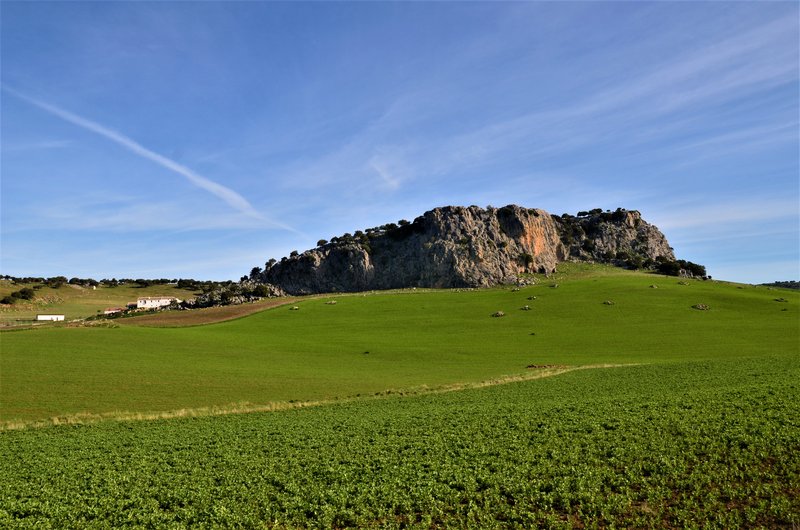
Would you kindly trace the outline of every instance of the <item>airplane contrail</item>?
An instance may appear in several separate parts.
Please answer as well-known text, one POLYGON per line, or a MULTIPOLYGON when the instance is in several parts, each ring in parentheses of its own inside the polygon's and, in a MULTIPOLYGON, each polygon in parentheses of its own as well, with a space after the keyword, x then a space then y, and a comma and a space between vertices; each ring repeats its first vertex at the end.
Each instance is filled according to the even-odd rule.
POLYGON ((97 134, 120 145, 129 151, 155 163, 184 177, 192 184, 211 193, 221 199, 233 208, 250 217, 266 221, 279 227, 291 231, 296 231, 288 226, 268 219, 255 210, 251 204, 241 195, 227 187, 213 181, 172 160, 145 147, 130 138, 90 120, 45 102, 19 92, 3 85, 2 89, 20 99, 66 121, 97 134))

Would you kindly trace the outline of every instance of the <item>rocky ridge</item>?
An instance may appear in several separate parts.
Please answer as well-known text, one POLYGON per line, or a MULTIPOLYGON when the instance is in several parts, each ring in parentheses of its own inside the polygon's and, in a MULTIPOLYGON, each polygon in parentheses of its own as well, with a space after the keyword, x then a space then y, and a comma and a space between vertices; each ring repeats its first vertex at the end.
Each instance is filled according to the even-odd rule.
POLYGON ((413 287, 455 288, 464 287, 484 287, 517 282, 522 273, 551 273, 558 263, 567 260, 588 260, 640 267, 662 260, 674 260, 674 254, 665 237, 656 227, 644 221, 638 211, 619 209, 613 212, 598 210, 571 215, 554 216, 543 210, 509 205, 501 208, 446 206, 426 212, 412 222, 402 221, 333 238, 330 242, 321 240, 317 248, 268 262, 263 270, 256 266, 251 273, 250 280, 273 286, 289 294, 305 294, 329 292, 348 292, 413 287))

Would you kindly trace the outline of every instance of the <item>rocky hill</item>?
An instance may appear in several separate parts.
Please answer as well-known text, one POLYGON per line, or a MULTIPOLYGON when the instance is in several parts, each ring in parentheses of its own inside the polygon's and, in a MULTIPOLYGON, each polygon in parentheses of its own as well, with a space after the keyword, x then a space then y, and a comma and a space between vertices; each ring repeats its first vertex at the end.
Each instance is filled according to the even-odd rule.
POLYGON ((587 260, 625 264, 635 267, 647 266, 663 260, 674 260, 674 254, 665 237, 656 227, 645 222, 638 211, 619 209, 613 212, 598 210, 571 215, 554 216, 541 209, 529 209, 514 205, 499 208, 447 206, 430 210, 412 222, 402 221, 333 238, 330 242, 321 240, 318 247, 286 257, 280 261, 270 260, 263 271, 257 266, 250 275, 252 280, 272 285, 289 294, 357 291, 412 287, 479 287, 516 282, 521 272, 551 273, 558 263, 567 260, 587 260))

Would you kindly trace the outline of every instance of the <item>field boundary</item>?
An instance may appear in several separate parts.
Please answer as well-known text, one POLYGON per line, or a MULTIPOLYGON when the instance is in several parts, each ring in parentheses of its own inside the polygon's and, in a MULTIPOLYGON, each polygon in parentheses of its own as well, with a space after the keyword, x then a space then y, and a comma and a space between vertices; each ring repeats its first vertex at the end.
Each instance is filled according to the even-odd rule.
POLYGON ((148 421, 197 417, 206 417, 239 414, 273 412, 398 397, 409 397, 438 394, 491 387, 552 377, 579 370, 617 368, 637 366, 642 363, 628 363, 624 364, 597 364, 570 366, 566 365, 551 365, 533 368, 530 372, 510 375, 474 382, 454 383, 432 387, 424 385, 402 389, 389 389, 369 395, 348 396, 339 398, 303 401, 281 401, 256 404, 245 402, 234 403, 226 405, 180 409, 152 412, 139 412, 119 411, 103 413, 82 413, 62 415, 40 420, 17 421, 13 420, 0 422, 0 432, 4 431, 34 429, 63 425, 84 425, 112 421, 148 421))

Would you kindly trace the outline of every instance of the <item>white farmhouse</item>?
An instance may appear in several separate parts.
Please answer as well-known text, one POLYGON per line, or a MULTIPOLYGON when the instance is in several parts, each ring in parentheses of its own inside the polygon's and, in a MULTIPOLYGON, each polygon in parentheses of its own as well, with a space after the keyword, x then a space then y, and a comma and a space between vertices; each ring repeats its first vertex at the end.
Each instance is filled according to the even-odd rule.
POLYGON ((65 321, 65 315, 61 314, 37 314, 36 319, 38 321, 65 321))
POLYGON ((173 302, 180 303, 180 300, 174 297, 164 296, 159 297, 141 297, 137 299, 136 307, 139 309, 156 309, 168 306, 173 302))

